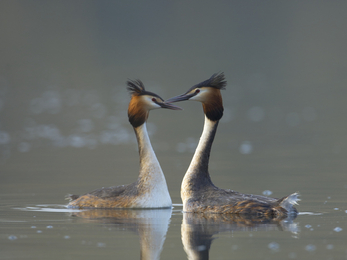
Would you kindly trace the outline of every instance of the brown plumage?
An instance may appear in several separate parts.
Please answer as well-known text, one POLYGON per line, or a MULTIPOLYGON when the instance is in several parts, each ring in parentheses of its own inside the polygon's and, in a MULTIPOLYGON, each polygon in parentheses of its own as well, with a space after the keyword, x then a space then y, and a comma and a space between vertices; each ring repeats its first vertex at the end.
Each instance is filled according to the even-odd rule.
POLYGON ((145 108, 144 101, 142 101, 141 96, 133 96, 129 104, 128 110, 128 114, 129 122, 134 126, 132 127, 137 127, 143 124, 147 119, 149 115, 149 111, 145 108))
POLYGON ((145 99, 143 99, 143 96, 149 96, 163 103, 164 102, 162 98, 156 94, 152 92, 146 91, 143 83, 139 80, 135 80, 133 81, 129 80, 127 83, 127 88, 132 97, 129 104, 128 109, 128 115, 129 121, 132 125, 133 127, 137 127, 143 124, 147 119, 149 115, 149 108, 147 103, 145 99))
POLYGON ((217 121, 221 119, 223 115, 224 110, 223 106, 222 97, 219 89, 213 89, 207 94, 209 94, 207 99, 205 100, 207 101, 202 102, 203 110, 205 114, 209 119, 213 121, 217 121))

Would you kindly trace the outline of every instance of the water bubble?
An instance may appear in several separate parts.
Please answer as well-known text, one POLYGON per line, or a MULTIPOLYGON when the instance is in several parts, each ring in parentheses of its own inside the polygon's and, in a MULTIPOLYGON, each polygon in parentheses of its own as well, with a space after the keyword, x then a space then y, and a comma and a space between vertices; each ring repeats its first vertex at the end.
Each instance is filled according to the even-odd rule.
POLYGON ((325 247, 329 250, 332 250, 334 247, 334 245, 330 244, 325 247))
POLYGON ((70 239, 70 236, 69 235, 65 235, 64 238, 65 239, 70 239))
POLYGON ((334 210, 339 210, 339 208, 334 208, 334 210))
POLYGON ((37 227, 35 226, 31 226, 31 228, 35 229, 37 227))
POLYGON ((37 230, 37 233, 42 233, 42 231, 41 230, 37 230))
POLYGON ((239 148, 240 153, 243 154, 248 154, 252 153, 253 149, 253 147, 251 143, 252 142, 247 141, 243 141, 245 142, 242 142, 239 148))
POLYGON ((49 225, 45 228, 52 229, 54 227, 51 225, 49 225))
POLYGON ((28 152, 31 148, 31 144, 27 142, 22 142, 18 145, 18 149, 19 151, 25 153, 23 152, 28 152))
POLYGON ((97 247, 106 247, 106 244, 101 242, 99 242, 98 244, 97 242, 97 247))
POLYGON ((308 224, 304 226, 307 228, 311 228, 312 226, 308 224))
POLYGON ((262 193, 263 195, 268 196, 272 195, 272 191, 268 190, 264 190, 262 193))
POLYGON ((206 246, 204 245, 200 245, 196 247, 196 250, 200 252, 203 251, 207 250, 206 249, 206 246))
POLYGON ((278 243, 274 242, 272 242, 268 244, 268 248, 273 251, 277 251, 275 252, 279 251, 280 247, 278 243))
POLYGON ((52 114, 56 114, 60 111, 61 107, 61 98, 59 92, 51 90, 49 90, 42 93, 41 97, 38 97, 31 100, 29 106, 32 113, 36 114, 40 114, 46 111, 52 114))
POLYGON ((306 246, 305 249, 307 251, 312 252, 316 250, 316 246, 312 244, 310 244, 306 246))
POLYGON ((11 235, 7 238, 10 240, 16 240, 17 238, 17 236, 13 235, 11 235))
POLYGON ((85 142, 84 138, 78 135, 74 134, 68 137, 68 142, 71 146, 76 148, 80 148, 84 146, 85 146, 85 142))
POLYGON ((53 140, 61 136, 60 133, 60 131, 56 126, 52 125, 39 125, 37 126, 36 127, 36 136, 42 138, 49 139, 53 140))
POLYGON ((341 232, 343 229, 340 227, 335 227, 334 230, 336 232, 341 232))
POLYGON ((2 144, 6 144, 10 143, 11 139, 9 134, 7 132, 1 131, 0 132, 0 145, 2 144))
POLYGON ((247 114, 249 119, 254 122, 259 122, 263 120, 265 116, 265 113, 263 108, 255 106, 256 107, 252 107, 249 109, 247 114))
POLYGON ((61 99, 60 94, 58 91, 48 90, 49 91, 45 91, 42 95, 42 97, 44 108, 47 112, 52 114, 56 114, 60 111, 61 107, 61 99))

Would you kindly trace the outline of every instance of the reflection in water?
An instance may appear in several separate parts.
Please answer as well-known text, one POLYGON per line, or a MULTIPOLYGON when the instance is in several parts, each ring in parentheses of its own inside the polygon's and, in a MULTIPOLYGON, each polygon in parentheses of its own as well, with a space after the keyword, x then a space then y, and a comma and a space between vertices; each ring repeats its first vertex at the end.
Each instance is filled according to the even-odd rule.
POLYGON ((298 224, 293 222, 293 218, 280 219, 258 218, 246 215, 228 214, 212 214, 190 213, 183 213, 183 222, 181 228, 181 236, 184 249, 187 254, 189 260, 196 259, 209 259, 209 252, 214 235, 226 231, 256 231, 263 230, 267 231, 272 230, 289 231, 293 233, 299 232, 298 224))
POLYGON ((112 210, 97 209, 93 210, 89 210, 71 213, 72 216, 75 216, 89 222, 98 222, 112 224, 122 224, 124 229, 133 231, 139 234, 141 249, 140 259, 160 259, 160 254, 162 250, 171 216, 172 209, 146 210, 122 210, 114 209, 112 210))

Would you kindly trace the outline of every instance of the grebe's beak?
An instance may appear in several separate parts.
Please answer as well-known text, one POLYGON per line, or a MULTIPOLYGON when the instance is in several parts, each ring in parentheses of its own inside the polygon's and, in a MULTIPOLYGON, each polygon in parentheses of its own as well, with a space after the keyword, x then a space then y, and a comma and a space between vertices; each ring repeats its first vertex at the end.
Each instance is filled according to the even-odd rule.
POLYGON ((192 97, 196 95, 195 93, 184 93, 186 94, 179 95, 171 98, 165 101, 167 103, 172 103, 182 101, 188 100, 192 97))
POLYGON ((183 109, 179 107, 168 103, 165 101, 166 102, 162 102, 158 103, 160 102, 156 103, 162 108, 164 108, 174 110, 181 110, 183 109))

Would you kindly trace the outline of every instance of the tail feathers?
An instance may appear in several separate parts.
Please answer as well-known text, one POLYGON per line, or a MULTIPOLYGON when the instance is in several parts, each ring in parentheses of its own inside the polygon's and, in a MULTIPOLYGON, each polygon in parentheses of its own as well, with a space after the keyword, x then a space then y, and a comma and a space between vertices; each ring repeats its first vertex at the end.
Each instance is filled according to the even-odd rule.
POLYGON ((66 200, 72 201, 77 199, 81 196, 80 195, 68 194, 67 194, 65 197, 66 200))
POLYGON ((289 213, 293 211, 296 211, 294 207, 294 205, 298 205, 298 201, 300 201, 299 197, 298 199, 299 193, 295 192, 297 193, 294 193, 285 197, 284 197, 278 201, 279 205, 283 208, 287 210, 289 213))

